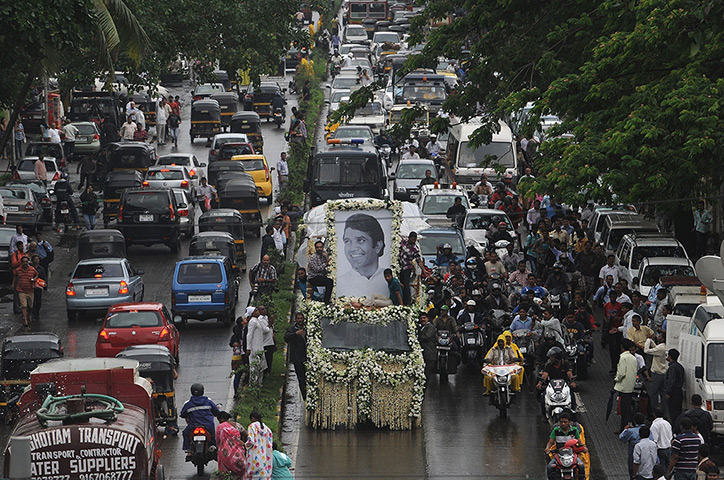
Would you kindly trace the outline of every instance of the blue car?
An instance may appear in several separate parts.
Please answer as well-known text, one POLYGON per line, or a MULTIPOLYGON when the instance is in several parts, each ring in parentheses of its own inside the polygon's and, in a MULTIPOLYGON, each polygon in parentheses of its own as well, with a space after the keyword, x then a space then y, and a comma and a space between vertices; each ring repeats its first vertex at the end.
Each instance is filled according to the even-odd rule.
POLYGON ((189 318, 200 320, 215 318, 228 325, 234 322, 235 311, 237 300, 238 280, 232 270, 232 266, 227 257, 220 256, 193 256, 184 258, 176 263, 173 279, 172 290, 172 312, 175 323, 181 322, 186 323, 189 318))

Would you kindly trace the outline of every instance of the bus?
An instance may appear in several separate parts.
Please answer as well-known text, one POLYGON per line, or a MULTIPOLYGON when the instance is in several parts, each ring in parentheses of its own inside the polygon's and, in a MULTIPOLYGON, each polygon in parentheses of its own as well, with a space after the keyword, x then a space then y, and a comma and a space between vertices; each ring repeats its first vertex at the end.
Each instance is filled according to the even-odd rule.
POLYGON ((367 19, 386 20, 388 17, 388 4, 387 0, 350 0, 347 11, 347 24, 360 24, 363 20, 367 19))

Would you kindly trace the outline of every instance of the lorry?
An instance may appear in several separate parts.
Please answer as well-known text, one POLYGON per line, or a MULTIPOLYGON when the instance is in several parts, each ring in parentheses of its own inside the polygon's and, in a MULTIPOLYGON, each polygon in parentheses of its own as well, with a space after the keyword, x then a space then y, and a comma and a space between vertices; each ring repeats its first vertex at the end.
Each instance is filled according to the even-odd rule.
POLYGON ((62 480, 67 479, 90 480, 115 479, 140 480, 164 480, 164 471, 160 463, 159 438, 156 431, 153 415, 151 383, 139 375, 139 365, 136 360, 117 358, 79 358, 54 360, 38 366, 31 374, 31 383, 19 400, 20 418, 14 429, 4 455, 4 476, 8 478, 29 478, 35 480, 62 480))

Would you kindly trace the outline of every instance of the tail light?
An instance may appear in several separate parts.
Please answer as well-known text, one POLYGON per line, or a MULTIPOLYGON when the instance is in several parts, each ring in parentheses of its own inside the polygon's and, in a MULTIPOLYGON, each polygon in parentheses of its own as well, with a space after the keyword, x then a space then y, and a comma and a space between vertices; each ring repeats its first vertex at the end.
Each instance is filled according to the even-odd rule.
POLYGON ((32 211, 34 208, 34 204, 32 201, 28 201, 25 206, 25 211, 32 211))
POLYGON ((147 181, 143 181, 142 184, 143 187, 147 187, 149 186, 149 182, 147 181))
POLYGON ((128 287, 127 282, 123 281, 121 281, 119 287, 118 294, 128 294, 129 290, 128 287))
POLYGON ((51 203, 51 202, 50 198, 46 196, 41 198, 41 204, 46 205, 50 205, 51 203))
POLYGON ((66 296, 76 296, 76 292, 73 284, 72 282, 68 284, 66 288, 66 296))
POLYGON ((179 216, 184 217, 188 217, 189 213, 189 210, 187 209, 179 209, 179 216))
POLYGON ((110 342, 108 333, 105 329, 101 329, 98 335, 98 342, 101 343, 108 343, 110 342))
POLYGON ((60 172, 58 171, 56 171, 52 179, 52 181, 58 181, 60 178, 60 172))
POLYGON ((13 179, 16 180, 21 180, 21 178, 17 170, 13 173, 13 179))
POLYGON ((170 338, 170 334, 168 328, 164 327, 161 332, 159 336, 159 340, 167 340, 170 338))
POLYGON ((202 96, 198 96, 198 95, 193 97, 193 101, 202 100, 203 98, 202 96))
POLYGON ((265 162, 265 169, 266 181, 269 181, 270 177, 270 173, 268 165, 265 162))
POLYGON ((186 188, 186 190, 189 186, 189 182, 185 180, 182 180, 180 186, 181 184, 181 188, 186 188))
POLYGON ((216 149, 211 149, 209 153, 210 156, 214 156, 217 155, 216 149))
POLYGON ((94 134, 93 137, 94 140, 99 140, 100 138, 99 134, 94 134))
POLYGON ((124 207, 122 204, 119 209, 119 211, 117 217, 117 218, 120 223, 123 219, 123 213, 124 207))
POLYGON ((171 221, 175 220, 175 213, 172 205, 170 203, 169 206, 169 216, 171 221))
POLYGON ((189 175, 192 177, 196 176, 196 174, 195 169, 194 171, 193 169, 189 171, 189 175))
POLYGON ((196 427, 193 431, 193 435, 202 435, 206 436, 207 434, 207 432, 205 428, 201 427, 196 427))

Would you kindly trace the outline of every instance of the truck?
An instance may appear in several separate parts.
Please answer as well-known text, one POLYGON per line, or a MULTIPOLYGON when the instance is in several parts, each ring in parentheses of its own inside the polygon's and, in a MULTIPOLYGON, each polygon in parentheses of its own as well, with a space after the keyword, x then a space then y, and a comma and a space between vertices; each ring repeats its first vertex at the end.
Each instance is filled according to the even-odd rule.
POLYGON ((54 360, 39 366, 31 373, 31 383, 19 400, 20 418, 14 429, 4 455, 4 476, 10 478, 30 478, 34 480, 105 480, 164 480, 164 471, 160 463, 159 438, 156 431, 153 415, 151 384, 139 374, 139 365, 136 360, 117 358, 79 358, 54 360))

